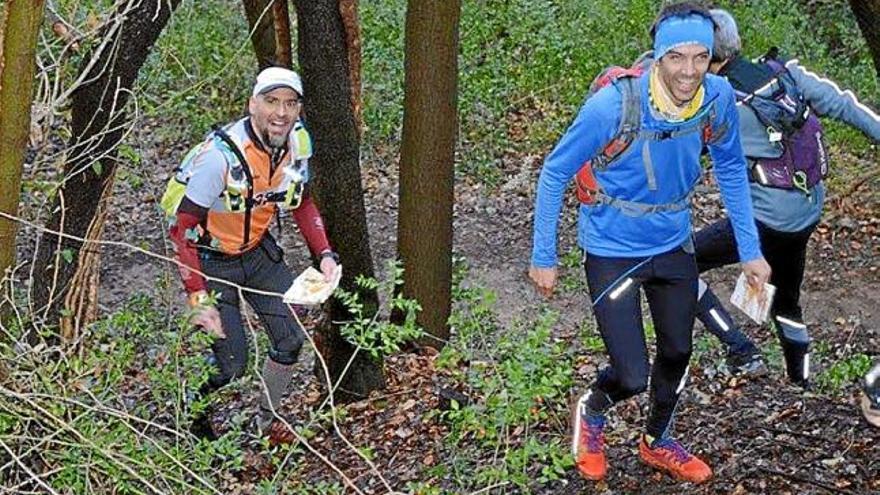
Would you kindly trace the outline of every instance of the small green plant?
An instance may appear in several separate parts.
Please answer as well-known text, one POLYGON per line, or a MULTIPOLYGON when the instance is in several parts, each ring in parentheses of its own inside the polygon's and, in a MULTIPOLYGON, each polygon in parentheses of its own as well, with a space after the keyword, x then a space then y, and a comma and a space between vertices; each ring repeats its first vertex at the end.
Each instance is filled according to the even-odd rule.
POLYGON ((440 414, 449 425, 450 432, 447 438, 449 448, 455 450, 454 462, 444 464, 444 471, 458 481, 457 489, 463 491, 494 484, 503 483, 527 492, 536 484, 545 484, 562 477, 573 464, 564 437, 554 428, 567 413, 567 397, 572 384, 572 358, 568 345, 553 338, 551 331, 557 316, 549 311, 543 312, 537 320, 501 330, 492 313, 492 293, 478 287, 458 287, 454 290, 458 297, 451 320, 457 338, 445 347, 436 361, 438 368, 446 370, 468 390, 473 400, 468 406, 452 401, 450 410, 440 414), (486 454, 493 453, 494 462, 485 462, 486 454))
MULTIPOLYGON (((299 483, 293 488, 292 495, 341 495, 347 492, 340 483, 334 481, 330 482, 326 481, 318 481, 320 482, 307 484, 303 483, 299 483)), ((269 493, 277 493, 275 492, 266 492, 269 493)))
POLYGON ((580 326, 580 335, 584 346, 587 351, 597 353, 604 353, 606 349, 602 338, 592 317, 583 319, 580 326))
POLYGON ((417 301, 402 296, 403 270, 401 262, 389 262, 390 279, 381 282, 373 278, 358 276, 355 281, 358 287, 379 292, 381 300, 388 300, 388 313, 398 312, 403 315, 403 322, 399 324, 383 319, 381 311, 369 307, 363 301, 359 292, 350 292, 339 289, 336 294, 354 318, 342 326, 341 332, 344 337, 367 352, 375 359, 398 352, 403 343, 414 340, 423 335, 423 331, 418 326, 416 322, 417 312, 421 309, 417 301))
POLYGON ((432 485, 426 482, 411 482, 406 485, 407 492, 416 495, 444 495, 450 492, 447 492, 438 487, 432 485))
POLYGON ((784 368, 784 359, 781 347, 777 339, 774 338, 767 342, 762 348, 763 355, 768 367, 776 372, 781 372, 784 368))
POLYGON ((579 248, 573 248, 560 258, 560 266, 559 289, 565 292, 574 292, 588 290, 583 268, 583 250, 579 248))
POLYGON ((871 368, 872 362, 870 357, 862 353, 858 353, 843 359, 839 360, 817 376, 817 384, 820 389, 827 392, 838 392, 845 387, 860 380, 868 371, 871 368))
POLYGON ((645 319, 643 322, 644 331, 645 335, 645 339, 648 343, 656 341, 656 333, 653 321, 649 319, 645 319))
POLYGON ((705 332, 700 335, 694 340, 693 357, 694 360, 698 360, 703 356, 710 355, 721 347, 720 342, 715 336, 709 334, 705 332))

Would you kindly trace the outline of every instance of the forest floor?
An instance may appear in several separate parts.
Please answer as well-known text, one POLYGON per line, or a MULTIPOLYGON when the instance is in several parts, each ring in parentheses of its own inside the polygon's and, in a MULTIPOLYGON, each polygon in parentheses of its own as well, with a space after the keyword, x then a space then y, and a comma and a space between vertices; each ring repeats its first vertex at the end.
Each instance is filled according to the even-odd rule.
MULTIPOLYGON (((834 184, 823 220, 810 242, 802 302, 815 343, 813 369, 823 385, 807 392, 790 385, 783 376, 778 346, 770 332, 749 324, 746 331, 763 346, 769 370, 758 377, 733 377, 725 370, 722 351, 697 324, 690 382, 679 407, 675 429, 679 437, 714 468, 715 476, 707 485, 687 488, 694 493, 880 493, 880 430, 869 428, 857 411, 858 380, 846 372, 848 359, 859 353, 875 356, 880 348, 880 242, 880 209, 875 178, 859 185, 857 177, 834 184)), ((457 180, 453 248, 470 266, 463 285, 491 289, 497 297, 493 307, 500 329, 528 321, 549 306, 558 316, 552 336, 569 347, 576 364, 571 370, 575 391, 585 388, 607 360, 601 349, 586 348, 579 336, 584 325, 592 325, 580 266, 563 266, 560 279, 571 281, 547 302, 537 296, 525 276, 530 250, 534 187, 542 156, 512 156, 504 158, 498 186, 489 188, 470 178, 457 180)), ((429 348, 386 359, 387 389, 363 401, 348 405, 338 421, 339 431, 371 459, 374 469, 324 421, 311 441, 365 493, 405 492, 416 481, 455 493, 471 491, 450 466, 471 446, 446 441, 450 426, 438 412, 440 388, 468 390, 451 372, 435 368, 436 352, 429 348)), ((637 439, 645 420, 646 396, 620 403, 612 415, 608 434, 609 477, 601 483, 584 483, 571 468, 559 480, 516 486, 503 480, 480 493, 679 493, 684 485, 641 464, 636 453, 637 439)), ((145 157, 140 172, 129 172, 118 179, 106 237, 162 252, 167 249, 155 203, 173 160, 183 150, 166 150, 161 155, 145 157)), ((145 292, 173 305, 183 303, 174 267, 128 250, 107 247, 102 265, 101 305, 106 312, 136 292, 145 292)), ((396 163, 380 152, 364 164, 364 181, 372 252, 378 268, 394 256, 397 203, 396 163)), ((227 475, 227 492, 250 493, 262 479, 277 477, 278 454, 254 438, 241 471, 227 475)), ((282 412, 294 424, 303 424, 322 399, 318 382, 311 372, 315 354, 308 349, 299 365, 295 387, 282 412)), ((321 494, 341 479, 315 456, 303 456, 283 478, 321 494)), ((234 410, 255 410, 256 396, 244 386, 222 396, 213 422, 220 431, 234 410)), ((723 214, 715 187, 702 184, 695 205, 695 227, 702 227, 723 214)), ((303 243, 288 219, 282 239, 288 263, 296 273, 307 265, 303 243)), ((533 427, 547 438, 566 439, 567 421, 557 404, 548 420, 533 427)), ((570 202, 562 213, 561 253, 574 250, 575 206, 570 202)), ((708 275, 723 301, 733 284, 737 269, 730 267, 708 275)), ((486 463, 497 462, 497 454, 487 453, 486 463)), ((837 160, 856 160, 838 153, 837 160)))

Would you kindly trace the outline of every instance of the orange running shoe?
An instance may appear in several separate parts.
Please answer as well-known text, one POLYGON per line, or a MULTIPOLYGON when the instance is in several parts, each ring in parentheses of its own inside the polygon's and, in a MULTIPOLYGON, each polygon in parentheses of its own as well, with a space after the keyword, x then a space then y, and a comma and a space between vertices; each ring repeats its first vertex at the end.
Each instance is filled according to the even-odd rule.
POLYGON ((604 449, 604 432, 605 420, 604 416, 590 416, 586 414, 586 402, 589 396, 590 391, 579 398, 574 408, 572 420, 573 435, 572 442, 572 451, 578 471, 587 480, 601 480, 607 475, 607 464, 604 449))
POLYGON ((699 484, 704 482, 712 477, 712 470, 705 462, 690 454, 677 440, 667 439, 658 439, 649 444, 644 434, 639 445, 640 458, 647 464, 668 473, 677 479, 699 484))

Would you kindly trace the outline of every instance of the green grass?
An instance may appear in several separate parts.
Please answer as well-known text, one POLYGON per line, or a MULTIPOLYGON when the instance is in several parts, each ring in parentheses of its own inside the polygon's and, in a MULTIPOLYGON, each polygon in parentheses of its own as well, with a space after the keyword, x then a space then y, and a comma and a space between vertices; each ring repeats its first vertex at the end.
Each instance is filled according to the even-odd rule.
MULTIPOLYGON (((197 442, 173 431, 184 429, 193 411, 204 406, 204 402, 186 400, 207 379, 209 368, 201 353, 209 346, 206 333, 184 331, 162 311, 148 295, 134 295, 122 308, 82 332, 84 352, 49 352, 43 343, 27 352, 17 351, 6 344, 0 345, 0 368, 16 370, 3 385, 9 390, 19 390, 29 395, 23 400, 9 400, 8 395, 0 396, 0 441, 41 451, 41 461, 59 467, 43 477, 47 484, 66 493, 144 493, 147 483, 159 483, 169 492, 210 493, 207 485, 195 480, 196 475, 209 479, 214 469, 236 470, 242 467, 240 430, 233 429, 216 442, 197 442), (180 470, 183 459, 189 472, 180 470)), ((0 472, 0 477, 21 475, 16 469, 6 465, 0 472)))
MULTIPOLYGON (((502 157, 512 154, 544 154, 556 142, 584 98, 588 84, 603 67, 613 64, 626 64, 651 45, 647 31, 660 2, 647 0, 556 0, 464 0, 460 28, 461 55, 459 88, 460 132, 458 171, 490 183, 497 181, 502 157)), ((841 2, 813 2, 815 13, 809 12, 796 0, 759 0, 751 2, 721 1, 718 6, 730 9, 739 21, 747 56, 757 56, 777 44, 812 70, 836 80, 841 86, 854 89, 866 103, 880 104, 880 90, 870 56, 849 8, 841 2)), ((365 115, 369 128, 367 144, 398 141, 402 121, 403 35, 405 8, 403 0, 362 3, 364 46, 365 115)), ((860 133, 833 122, 827 126, 833 145, 865 153, 869 143, 860 133)))
MULTIPOLYGON (((468 268, 460 259, 455 274, 454 294, 455 306, 450 322, 456 336, 440 353, 436 362, 437 367, 459 384, 471 399, 469 405, 453 403, 451 410, 433 412, 450 428, 445 443, 444 463, 424 471, 423 478, 440 477, 454 486, 452 493, 463 493, 504 482, 510 492, 527 493, 538 486, 548 486, 563 478, 572 465, 565 438, 560 431, 560 418, 567 418, 568 394, 572 386, 573 353, 569 345, 553 337, 552 330, 558 316, 547 309, 534 319, 502 327, 497 320, 494 293, 484 288, 461 285, 468 268)), ((416 487, 426 493, 441 493, 437 487, 423 484, 416 487)))
POLYGON ((573 464, 565 440, 555 428, 560 417, 566 417, 568 393, 572 386, 573 358, 565 343, 552 338, 551 328, 556 322, 556 316, 546 311, 535 321, 527 322, 491 336, 493 343, 479 361, 473 359, 475 349, 480 348, 483 337, 472 332, 477 329, 484 330, 485 321, 478 312, 472 312, 473 305, 483 305, 480 301, 471 298, 459 301, 455 317, 459 334, 456 342, 445 347, 438 359, 438 365, 455 373, 462 362, 470 362, 470 368, 460 377, 474 401, 468 405, 453 404, 452 409, 439 414, 451 429, 446 441, 455 461, 443 472, 455 482, 456 488, 469 491, 499 483, 507 483, 523 492, 528 492, 535 483, 546 485, 563 478, 573 464), (492 452, 499 453, 492 461, 486 461, 492 452))
MULTIPOLYGON (((457 172, 492 186, 501 180, 503 158, 546 153, 560 137, 584 98, 589 82, 604 66, 628 63, 651 45, 647 31, 661 2, 653 0, 463 0, 460 27, 459 91, 460 126, 457 172)), ((146 115, 163 117, 167 125, 158 131, 165 139, 198 138, 213 124, 240 116, 256 67, 240 2, 227 0, 183 1, 157 44, 139 79, 140 105, 146 115)), ((865 44, 847 4, 840 2, 810 2, 808 11, 803 0, 756 0, 749 3, 727 0, 717 2, 737 16, 747 55, 756 56, 777 45, 815 72, 831 77, 843 87, 852 88, 868 104, 880 104, 880 87, 865 44)), ((377 152, 397 154, 403 121, 405 0, 378 0, 359 4, 362 29, 365 133, 363 151, 368 158, 377 152)), ((860 133, 837 123, 828 123, 832 144, 863 155, 870 145, 860 133)), ((63 1, 75 19, 84 20, 90 10, 63 1)))
MULTIPOLYGON (((739 2, 721 2, 726 5, 735 4, 730 10, 737 17, 744 42, 744 51, 750 56, 760 55, 773 46, 779 46, 787 56, 799 59, 801 64, 810 70, 835 81, 844 89, 852 89, 862 101, 876 108, 880 102, 880 83, 869 52, 849 7, 843 2, 811 2, 812 12, 806 10, 802 2, 788 0, 784 1, 750 1, 746 7, 739 2)), ((831 143, 841 148, 858 153, 866 153, 871 142, 859 132, 835 121, 824 119, 831 143)))
POLYGON ((162 118, 166 126, 157 130, 165 140, 178 140, 184 136, 189 143, 205 134, 213 124, 227 122, 245 114, 245 103, 257 71, 257 63, 248 36, 248 30, 241 3, 227 0, 183 0, 163 32, 141 72, 138 82, 138 91, 145 116, 162 118))

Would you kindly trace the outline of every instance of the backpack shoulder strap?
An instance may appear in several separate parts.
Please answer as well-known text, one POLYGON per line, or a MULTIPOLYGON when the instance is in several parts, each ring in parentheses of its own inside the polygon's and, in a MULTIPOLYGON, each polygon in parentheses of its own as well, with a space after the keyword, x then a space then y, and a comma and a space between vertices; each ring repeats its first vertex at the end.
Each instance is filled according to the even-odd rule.
POLYGON ((601 172, 626 151, 638 135, 641 125, 641 100, 639 90, 638 77, 624 76, 613 79, 612 83, 621 92, 621 113, 618 128, 615 134, 590 161, 593 169, 601 172))
POLYGON ((253 206, 254 186, 252 173, 244 155, 239 147, 222 127, 216 125, 212 127, 214 134, 220 138, 230 149, 239 161, 245 175, 248 186, 248 190, 247 197, 245 201, 244 226, 242 247, 246 246, 249 242, 250 238, 251 211, 253 206))
POLYGON ((614 80, 614 84, 618 87, 621 93, 622 103, 622 109, 618 134, 631 133, 637 131, 641 125, 641 98, 640 89, 638 83, 639 79, 635 77, 626 76, 614 80))
POLYGON ((654 54, 653 50, 649 50, 642 53, 636 58, 631 66, 633 68, 637 68, 643 71, 647 71, 651 67, 654 62, 654 54))
POLYGON ((762 63, 771 64, 769 63, 774 62, 784 67, 787 62, 788 64, 790 57, 782 55, 779 48, 775 46, 773 46, 763 55, 757 59, 757 62, 762 63))
POLYGON ((246 177, 249 187, 252 187, 253 183, 252 173, 251 172, 246 159, 239 146, 225 130, 220 125, 214 125, 212 128, 212 133, 218 137, 229 149, 240 163, 246 177))
POLYGON ((777 59, 765 59, 764 64, 772 69, 775 77, 779 77, 788 73, 788 70, 783 62, 777 59))

